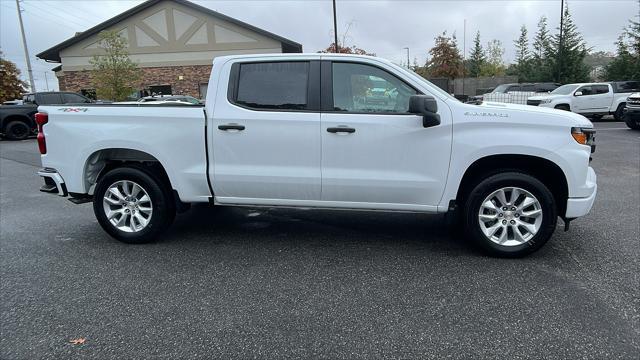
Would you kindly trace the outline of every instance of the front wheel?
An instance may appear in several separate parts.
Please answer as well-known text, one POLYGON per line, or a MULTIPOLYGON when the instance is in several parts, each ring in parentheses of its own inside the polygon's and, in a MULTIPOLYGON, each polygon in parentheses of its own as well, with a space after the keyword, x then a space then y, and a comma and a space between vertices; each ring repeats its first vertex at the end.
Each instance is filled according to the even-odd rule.
POLYGON ((469 238, 491 255, 502 257, 521 257, 529 254, 539 249, 548 241, 556 226, 557 220, 557 213, 555 201, 553 195, 545 185, 535 178, 526 174, 515 172, 506 172, 489 177, 477 185, 471 192, 465 204, 465 230, 469 238))
POLYGON ((113 237, 125 243, 144 243, 151 242, 171 224, 175 216, 175 207, 170 193, 162 181, 157 180, 153 173, 134 167, 122 167, 111 170, 100 179, 95 190, 93 206, 95 215, 102 228, 113 237))
POLYGON ((624 109, 626 105, 625 103, 620 103, 622 104, 619 104, 616 110, 613 115, 614 115, 615 122, 616 121, 622 121, 624 109))

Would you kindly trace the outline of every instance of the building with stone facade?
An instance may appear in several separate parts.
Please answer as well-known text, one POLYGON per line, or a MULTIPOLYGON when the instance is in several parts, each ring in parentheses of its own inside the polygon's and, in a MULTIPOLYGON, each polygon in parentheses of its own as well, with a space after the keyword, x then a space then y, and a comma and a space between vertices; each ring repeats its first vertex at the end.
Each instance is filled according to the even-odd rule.
POLYGON ((38 58, 62 64, 53 69, 58 79, 60 91, 72 91, 90 95, 95 92, 91 77, 91 66, 89 62, 93 55, 99 54, 98 35, 102 30, 115 30, 128 40, 130 58, 138 64, 142 72, 140 90, 147 93, 166 94, 181 94, 204 98, 207 90, 212 60, 217 56, 234 54, 269 53, 283 53, 302 52, 302 46, 295 42, 185 0, 149 0, 115 17, 93 27, 49 49, 37 54, 38 58))

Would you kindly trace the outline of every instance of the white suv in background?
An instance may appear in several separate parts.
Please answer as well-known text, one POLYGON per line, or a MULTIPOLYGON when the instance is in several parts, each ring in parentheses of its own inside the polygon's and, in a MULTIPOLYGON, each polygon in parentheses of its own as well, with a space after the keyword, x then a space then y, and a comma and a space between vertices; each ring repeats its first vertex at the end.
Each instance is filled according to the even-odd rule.
POLYGON ((616 121, 621 121, 623 111, 628 93, 615 92, 611 84, 607 83, 578 83, 564 85, 559 87, 547 95, 529 97, 526 103, 529 105, 545 107, 558 109, 575 112, 594 119, 598 119, 605 115, 613 114, 616 121))

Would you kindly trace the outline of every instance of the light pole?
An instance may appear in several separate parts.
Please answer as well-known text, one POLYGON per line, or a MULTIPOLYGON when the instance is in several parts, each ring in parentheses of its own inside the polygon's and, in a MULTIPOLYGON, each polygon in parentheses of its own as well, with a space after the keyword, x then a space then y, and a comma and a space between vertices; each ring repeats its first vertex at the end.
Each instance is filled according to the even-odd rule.
POLYGON ((36 92, 32 69, 26 40, 21 12, 19 2, 20 1, 16 0, 16 5, 22 38, 23 45, 25 56, 30 85, 30 92, 36 92))
POLYGON ((333 12, 334 32, 334 40, 335 48, 334 46, 335 52, 335 53, 339 53, 338 40, 337 20, 336 11, 336 0, 333 0, 333 12))
POLYGON ((557 63, 558 61, 557 78, 557 82, 560 83, 561 81, 562 58, 563 40, 563 30, 564 0, 561 0, 561 9, 560 26, 559 37, 558 52, 558 56, 557 63))
POLYGON ((409 47, 406 47, 402 49, 406 49, 407 53, 407 69, 410 69, 410 58, 409 47))

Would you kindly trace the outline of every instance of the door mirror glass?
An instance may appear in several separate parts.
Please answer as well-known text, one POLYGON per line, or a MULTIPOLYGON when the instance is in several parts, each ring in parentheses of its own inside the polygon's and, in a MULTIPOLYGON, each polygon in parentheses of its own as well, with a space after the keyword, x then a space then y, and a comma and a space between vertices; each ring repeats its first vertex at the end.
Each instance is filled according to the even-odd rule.
POLYGON ((427 95, 412 95, 409 100, 409 112, 423 116, 423 126, 428 127, 435 126, 440 124, 440 117, 437 113, 438 108, 437 106, 437 102, 434 97, 427 95))
POLYGON ((584 94, 580 91, 578 91, 573 95, 577 96, 581 96, 584 94))

